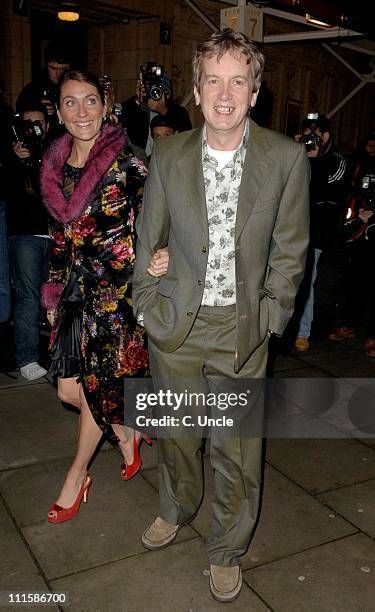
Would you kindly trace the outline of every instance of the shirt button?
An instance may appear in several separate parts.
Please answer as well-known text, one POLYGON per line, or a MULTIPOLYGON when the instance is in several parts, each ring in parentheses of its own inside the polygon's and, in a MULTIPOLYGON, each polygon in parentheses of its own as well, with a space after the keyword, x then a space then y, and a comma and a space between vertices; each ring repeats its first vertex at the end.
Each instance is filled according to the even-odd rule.
POLYGON ((207 246, 203 246, 202 249, 202 253, 207 253, 208 249, 207 250, 207 246))
POLYGON ((187 313, 187 317, 188 315, 189 317, 194 315, 193 311, 188 311, 187 313))

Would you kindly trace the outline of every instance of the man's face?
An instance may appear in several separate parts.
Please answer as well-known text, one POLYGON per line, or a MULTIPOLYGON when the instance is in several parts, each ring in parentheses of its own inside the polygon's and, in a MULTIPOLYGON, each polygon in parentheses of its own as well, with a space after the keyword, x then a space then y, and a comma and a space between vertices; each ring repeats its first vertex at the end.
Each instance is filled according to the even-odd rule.
POLYGON ((59 79, 61 76, 65 71, 70 69, 70 64, 66 63, 67 64, 60 64, 56 62, 52 61, 48 61, 47 66, 48 77, 52 83, 56 85, 58 83, 59 79))
POLYGON ((46 133, 48 128, 48 124, 43 113, 38 111, 27 111, 22 114, 22 118, 24 121, 39 122, 43 131, 43 137, 44 137, 46 133))
POLYGON ((219 62, 217 55, 210 57, 204 57, 202 61, 202 71, 199 90, 194 86, 195 103, 200 104, 206 125, 208 144, 212 145, 227 139, 237 147, 241 140, 247 115, 249 108, 255 105, 257 97, 257 92, 253 93, 253 80, 250 65, 246 63, 246 58, 241 54, 233 55, 229 51, 223 55, 219 62))
POLYGON ((322 148, 327 144, 330 138, 330 133, 327 131, 323 131, 318 127, 313 130, 307 127, 303 131, 303 136, 308 135, 312 133, 316 134, 320 139, 322 144, 320 146, 316 144, 315 148, 307 152, 308 157, 318 157, 321 152, 322 148))
POLYGON ((152 130, 152 137, 155 141, 166 137, 174 134, 175 132, 173 128, 172 127, 164 126, 160 126, 158 127, 154 127, 152 130))

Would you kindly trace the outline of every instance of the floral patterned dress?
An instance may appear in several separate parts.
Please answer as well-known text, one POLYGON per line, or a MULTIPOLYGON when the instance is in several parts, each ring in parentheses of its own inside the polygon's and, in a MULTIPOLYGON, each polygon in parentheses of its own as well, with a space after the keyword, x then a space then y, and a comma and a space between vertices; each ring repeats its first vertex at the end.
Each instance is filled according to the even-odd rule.
MULTIPOLYGON (((121 149, 100 178, 94 174, 97 185, 93 192, 91 181, 93 170, 85 167, 74 188, 74 211, 70 215, 69 208, 73 197, 66 199, 64 193, 64 155, 52 145, 42 171, 41 181, 45 204, 53 217, 50 234, 54 243, 52 250, 49 282, 42 288, 42 303, 50 309, 56 301, 56 316, 51 336, 51 347, 52 353, 62 317, 67 313, 64 300, 73 275, 82 299, 81 313, 80 368, 79 374, 86 398, 96 422, 109 439, 117 443, 111 424, 124 424, 124 377, 143 377, 149 375, 145 331, 135 320, 132 308, 131 282, 135 258, 135 220, 141 206, 146 170, 124 141, 121 149), (55 190, 55 179, 64 199, 56 206, 56 199, 60 198, 59 192, 55 190), (87 198, 89 187, 92 191, 87 198)), ((99 140, 85 165, 97 167, 96 160, 102 161, 105 147, 99 140)), ((66 146, 66 153, 70 152, 70 147, 66 146)))

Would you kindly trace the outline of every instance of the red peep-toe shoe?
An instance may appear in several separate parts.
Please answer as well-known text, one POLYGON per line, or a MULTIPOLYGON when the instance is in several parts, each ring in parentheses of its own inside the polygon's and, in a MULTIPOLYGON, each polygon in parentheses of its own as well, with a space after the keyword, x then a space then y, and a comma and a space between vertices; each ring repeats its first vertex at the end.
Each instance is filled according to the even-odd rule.
POLYGON ((88 494, 92 481, 87 471, 76 499, 73 505, 69 508, 65 508, 55 503, 50 508, 48 515, 48 523, 60 523, 74 518, 78 511, 82 500, 86 503, 88 499, 88 494))
POLYGON ((153 442, 150 438, 143 434, 137 439, 134 430, 133 445, 133 452, 134 450, 133 463, 130 465, 126 465, 126 463, 122 461, 121 468, 121 479, 125 481, 129 480, 137 474, 140 469, 142 464, 142 460, 139 451, 140 445, 143 439, 148 445, 153 445, 153 442))

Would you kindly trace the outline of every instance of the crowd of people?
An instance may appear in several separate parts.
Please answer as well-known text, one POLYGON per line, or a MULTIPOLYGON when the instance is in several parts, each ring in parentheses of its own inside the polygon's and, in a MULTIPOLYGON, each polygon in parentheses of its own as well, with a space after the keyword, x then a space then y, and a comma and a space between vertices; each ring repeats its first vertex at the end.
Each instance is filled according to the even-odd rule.
MULTIPOLYGON (((65 48, 53 43, 46 48, 46 64, 39 76, 22 90, 16 104, 17 116, 1 101, 1 128, 6 136, 1 146, 0 243, 0 324, 13 319, 16 364, 22 376, 31 382, 48 374, 55 381, 59 399, 79 409, 77 451, 59 494, 48 512, 51 525, 73 519, 93 484, 87 468, 103 435, 121 451, 120 477, 125 481, 135 477, 141 466, 140 445, 152 439, 126 422, 129 401, 124 384, 127 379, 152 377, 155 388, 183 392, 188 378, 197 396, 204 396, 213 388, 265 377, 270 336, 282 336, 292 316, 296 326, 295 350, 307 352, 319 302, 317 289, 323 269, 334 284, 330 338, 333 342, 363 334, 367 356, 375 357, 374 290, 368 275, 374 253, 375 204, 374 135, 369 135, 348 162, 336 146, 329 120, 320 113, 308 114, 295 141, 258 125, 249 116, 249 110, 255 106, 262 80, 264 56, 247 37, 226 28, 198 45, 193 61, 194 97, 203 114, 203 127, 193 131, 187 110, 174 102, 170 79, 161 66, 151 62, 141 69, 134 96, 123 103, 116 115, 101 79, 74 66, 65 48), (41 363, 39 348, 41 304, 51 329, 48 363, 41 363)), ((229 410, 236 422, 230 436, 210 431, 210 458, 214 473, 213 527, 207 544, 211 594, 220 602, 234 601, 242 587, 240 562, 254 531, 259 510, 262 472, 262 435, 245 435, 248 414, 229 410)), ((160 472, 160 513, 141 537, 144 547, 154 550, 167 546, 198 511, 204 493, 201 455, 206 429, 198 435, 177 435, 172 426, 158 441, 160 472)), ((261 432, 263 397, 261 392, 255 396, 257 423, 261 432)), ((202 406, 185 406, 185 415, 195 419, 202 406)))
POLYGON ((300 289, 294 318, 298 329, 294 347, 297 352, 309 351, 313 324, 316 323, 315 332, 318 337, 338 341, 357 336, 363 339, 365 353, 371 358, 375 356, 375 329, 374 325, 375 307, 373 284, 368 277, 368 267, 374 254, 375 222, 375 156, 374 152, 375 134, 369 133, 347 160, 335 144, 330 121, 321 113, 311 113, 302 122, 301 133, 295 138, 305 144, 311 168, 310 191, 310 242, 305 277, 300 289), (322 333, 320 322, 325 318, 325 329, 322 333))

